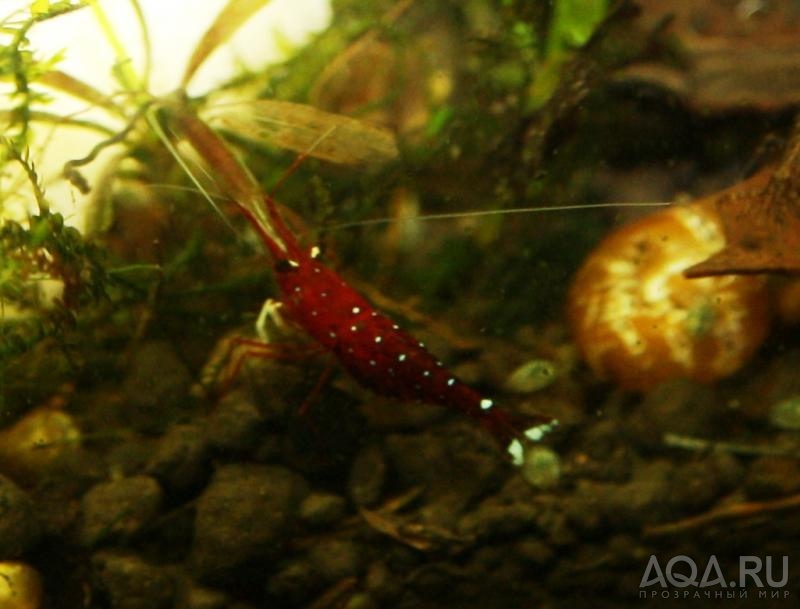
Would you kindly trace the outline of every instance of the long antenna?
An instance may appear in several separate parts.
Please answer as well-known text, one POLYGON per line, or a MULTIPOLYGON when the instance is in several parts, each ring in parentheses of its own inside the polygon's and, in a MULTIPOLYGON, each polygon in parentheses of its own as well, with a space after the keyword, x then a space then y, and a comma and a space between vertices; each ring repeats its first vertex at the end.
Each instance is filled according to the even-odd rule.
POLYGON ((327 231, 348 228, 414 221, 444 220, 504 215, 562 211, 573 211, 610 208, 651 207, 663 207, 672 205, 672 202, 608 202, 592 204, 576 204, 542 207, 541 206, 504 209, 482 210, 428 214, 397 218, 381 218, 334 224, 320 229, 320 231, 327 231))
POLYGON ((270 189, 270 196, 274 196, 277 191, 283 184, 301 165, 313 152, 317 147, 337 129, 337 125, 332 125, 314 141, 308 149, 301 154, 297 155, 289 168, 285 171, 283 173, 276 184, 270 189))
MULTIPOLYGON (((154 132, 186 174, 197 189, 223 221, 223 222, 234 234, 238 236, 238 232, 201 183, 191 168, 172 142, 171 138, 167 135, 151 109, 147 114, 147 120, 154 132)), ((201 170, 209 177, 204 169, 201 170)))

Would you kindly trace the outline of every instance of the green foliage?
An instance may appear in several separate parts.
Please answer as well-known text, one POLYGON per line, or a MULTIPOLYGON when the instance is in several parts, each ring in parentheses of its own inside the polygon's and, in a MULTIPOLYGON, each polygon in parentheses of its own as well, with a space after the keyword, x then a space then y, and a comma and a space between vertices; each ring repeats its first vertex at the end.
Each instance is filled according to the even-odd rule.
POLYGON ((106 289, 106 275, 101 262, 101 253, 97 246, 87 243, 76 229, 64 225, 60 214, 47 214, 30 218, 28 227, 9 220, 0 228, 0 300, 4 316, 11 316, 13 310, 13 319, 4 319, 0 343, 0 363, 7 358, 22 354, 45 337, 59 335, 72 324, 79 309, 104 297, 106 289), (60 285, 61 294, 50 303, 42 285, 60 285))
POLYGON ((547 58, 555 58, 566 52, 582 46, 588 42, 597 27, 607 14, 608 6, 608 0, 558 0, 553 7, 553 13, 547 41, 547 58))
MULTIPOLYGON (((30 85, 43 75, 51 71, 60 59, 60 54, 42 58, 29 49, 28 31, 35 25, 83 7, 84 3, 65 0, 51 3, 35 2, 29 15, 18 21, 12 16, 5 19, 0 26, 0 31, 8 40, 7 44, 0 45, 0 81, 12 81, 15 86, 15 91, 11 96, 12 106, 8 114, 9 119, 4 128, 4 135, 11 142, 11 147, 19 155, 29 143, 30 124, 33 104, 47 102, 47 96, 32 89, 30 85)), ((2 156, 0 166, 7 160, 7 156, 2 156)))
POLYGON ((552 14, 547 34, 545 47, 537 65, 536 79, 529 90, 529 109, 539 109, 556 93, 562 79, 568 76, 564 66, 572 57, 574 52, 588 42, 597 28, 606 16, 608 9, 608 0, 557 0, 553 5, 552 14))

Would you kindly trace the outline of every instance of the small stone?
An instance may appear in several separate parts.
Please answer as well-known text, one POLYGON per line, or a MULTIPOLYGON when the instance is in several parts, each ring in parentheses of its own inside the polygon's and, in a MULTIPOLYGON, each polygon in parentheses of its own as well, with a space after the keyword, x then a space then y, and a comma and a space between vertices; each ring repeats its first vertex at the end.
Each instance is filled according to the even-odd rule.
POLYGON ((722 423, 726 420, 728 413, 722 401, 718 399, 711 388, 696 382, 685 380, 666 382, 648 393, 630 416, 628 427, 631 441, 648 449, 660 449, 663 445, 664 434, 669 433, 694 437, 707 437, 710 430, 717 430, 720 434, 724 428, 722 423))
POLYGON ((106 456, 105 461, 110 475, 104 476, 103 480, 112 477, 126 477, 138 475, 145 469, 155 450, 155 443, 154 439, 134 436, 115 445, 106 456))
POLYGON ((386 563, 382 560, 371 563, 367 569, 365 580, 365 588, 374 598, 387 604, 402 595, 402 585, 389 569, 386 563))
POLYGON ((357 592, 351 595, 342 609, 379 609, 379 605, 375 601, 369 594, 361 592, 357 592))
POLYGON ((800 464, 796 459, 774 456, 760 457, 751 463, 745 482, 745 490, 749 498, 756 500, 771 499, 791 495, 800 491, 800 464))
POLYGON ((385 482, 387 470, 386 460, 382 451, 377 445, 369 445, 362 448, 355 458, 351 467, 348 484, 349 496, 355 505, 369 507, 375 505, 380 499, 385 482))
POLYGON ((192 400, 188 399, 192 381, 192 377, 187 368, 174 351, 171 345, 165 341, 152 341, 142 345, 133 355, 128 375, 123 382, 123 391, 130 408, 126 409, 129 424, 137 429, 144 431, 159 431, 193 410, 192 400))
POLYGON ((516 545, 517 552, 521 559, 528 563, 538 567, 543 566, 551 562, 554 556, 554 550, 548 545, 539 539, 533 538, 525 538, 516 545))
POLYGON ((159 512, 163 498, 162 490, 153 478, 146 476, 137 476, 98 484, 88 491, 82 500, 82 509, 83 519, 80 531, 81 542, 85 545, 90 546, 109 539, 128 539, 140 531, 154 519, 159 512))
POLYGON ((361 564, 361 551, 355 543, 348 539, 332 539, 322 541, 314 545, 309 552, 309 560, 315 571, 327 584, 334 583, 346 578, 358 575, 361 564))
POLYGON ((28 494, 18 487, 9 479, 4 476, 0 475, 0 559, 9 559, 18 557, 30 550, 39 541, 42 531, 40 523, 34 513, 34 505, 28 494))
POLYGON ((0 469, 24 484, 28 484, 46 474, 55 462, 80 449, 81 434, 77 425, 69 414, 49 408, 40 408, 30 412, 12 426, 0 432, 0 469))
POLYGON ((538 359, 534 359, 522 365, 512 372, 505 382, 504 387, 507 391, 518 393, 532 393, 548 387, 556 380, 558 371, 556 366, 551 360, 538 359))
POLYGON ((4 609, 41 609, 43 602, 43 586, 41 576, 33 567, 21 562, 6 561, 0 563, 0 606, 4 609))
POLYGON ((148 463, 146 471, 158 479, 164 487, 173 492, 184 493, 202 484, 209 472, 208 457, 208 446, 199 426, 192 424, 179 424, 171 427, 165 435, 160 438, 148 463))
POLYGON ((332 524, 341 519, 344 514, 346 506, 346 500, 342 497, 334 494, 318 493, 313 493, 304 499, 300 506, 299 512, 301 520, 312 526, 319 527, 332 524))
POLYGON ((495 490, 503 483, 508 471, 500 453, 481 429, 470 421, 459 420, 451 422, 446 428, 412 435, 393 434, 386 437, 386 450, 393 471, 405 486, 423 486, 429 500, 423 508, 428 517, 427 524, 445 527, 452 527, 452 514, 462 510, 473 501, 495 490))
POLYGON ((541 489, 550 489, 555 487, 559 484, 561 468, 559 455, 549 448, 544 446, 534 446, 524 452, 523 462, 520 468, 520 474, 532 487, 541 489))
POLYGON ((214 451, 230 455, 241 455, 249 453, 258 443, 264 428, 264 419, 248 392, 244 390, 238 390, 230 393, 221 399, 206 421, 204 434, 209 445, 214 451))
POLYGON ((182 592, 180 601, 177 606, 183 609, 227 609, 230 605, 230 599, 222 592, 198 586, 193 584, 182 592))
POLYGON ((771 424, 780 429, 795 431, 800 430, 800 395, 794 395, 780 401, 772 406, 769 412, 769 419, 771 424))
POLYGON ((318 586, 318 577, 309 561, 305 559, 301 560, 293 560, 283 565, 281 569, 268 580, 266 588, 269 595, 281 600, 284 606, 306 605, 312 593, 318 586))
POLYGON ((724 454, 710 456, 701 460, 680 465, 674 469, 669 482, 670 490, 668 494, 668 500, 676 513, 690 513, 699 511, 708 507, 719 497, 724 493, 732 489, 735 484, 741 477, 741 465, 738 476, 732 468, 736 467, 735 457, 724 454))
POLYGON ((564 508, 570 520, 585 530, 595 530, 604 525, 629 529, 637 529, 643 525, 663 520, 669 513, 670 477, 673 465, 665 461, 656 460, 651 462, 639 464, 635 467, 632 479, 624 484, 601 483, 587 480, 577 480, 576 488, 568 503, 564 508))
POLYGON ((197 574, 205 580, 213 581, 232 576, 247 577, 246 567, 255 565, 258 561, 275 553, 279 546, 279 541, 289 534, 299 505, 308 492, 308 485, 303 477, 283 467, 256 465, 227 465, 219 468, 197 503, 195 521, 195 538, 191 562, 197 574))
POLYGON ((458 528, 459 533, 469 538, 473 537, 479 541, 497 539, 515 535, 532 527, 536 522, 540 510, 533 505, 522 503, 503 504, 490 498, 478 507, 461 518, 458 528))
POLYGON ((115 609, 172 609, 175 592, 175 580, 172 571, 160 565, 150 565, 138 557, 106 552, 99 552, 92 557, 92 568, 96 587, 108 598, 109 606, 115 609))

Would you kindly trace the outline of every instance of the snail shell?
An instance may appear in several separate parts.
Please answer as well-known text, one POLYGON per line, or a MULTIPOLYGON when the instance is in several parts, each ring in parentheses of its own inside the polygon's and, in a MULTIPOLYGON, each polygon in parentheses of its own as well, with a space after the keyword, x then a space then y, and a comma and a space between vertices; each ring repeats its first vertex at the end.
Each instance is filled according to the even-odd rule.
POLYGON ((585 360, 600 378, 614 381, 623 388, 642 391, 673 378, 689 378, 704 382, 714 381, 738 371, 755 352, 767 334, 771 316, 764 277, 734 275, 689 279, 682 275, 683 270, 721 250, 725 244, 719 218, 707 204, 696 204, 666 208, 614 231, 589 255, 575 277, 569 293, 567 312, 575 340, 585 360))

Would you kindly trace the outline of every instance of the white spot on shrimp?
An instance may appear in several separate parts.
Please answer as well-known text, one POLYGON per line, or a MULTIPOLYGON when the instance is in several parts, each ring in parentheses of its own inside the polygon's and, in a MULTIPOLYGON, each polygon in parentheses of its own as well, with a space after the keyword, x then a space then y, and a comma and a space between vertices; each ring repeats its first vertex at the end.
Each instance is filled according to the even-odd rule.
POLYGON ((437 361, 436 364, 439 367, 443 367, 443 363, 441 361, 437 361))
POLYGON ((316 317, 318 314, 319 313, 315 310, 314 309, 311 313, 312 317, 316 317))
POLYGON ((480 402, 480 408, 485 411, 490 410, 493 406, 494 405, 492 400, 490 399, 482 399, 480 402))
POLYGON ((396 324, 393 324, 392 327, 394 330, 398 330, 399 328, 400 327, 396 324))
POLYGON ((331 338, 336 338, 336 333, 332 331, 328 333, 331 338))
POLYGON ((382 341, 382 337, 380 336, 376 336, 374 340, 375 343, 381 343, 382 341))
POLYGON ((347 352, 351 354, 354 352, 353 348, 351 347, 347 349, 347 352))
POLYGON ((301 288, 300 286, 296 286, 294 289, 295 292, 297 293, 301 292, 301 288))
POLYGON ((419 347, 424 349, 425 348, 425 344, 423 342, 419 342, 418 345, 419 347))
POLYGON ((404 354, 400 354, 397 359, 398 359, 399 362, 401 362, 405 361, 407 356, 404 354))
POLYGON ((320 254, 320 248, 317 246, 312 246, 310 250, 310 257, 313 259, 317 258, 320 254))
POLYGON ((424 372, 423 370, 423 376, 428 377, 430 377, 431 373, 429 370, 425 370, 424 372))
POLYGON ((359 314, 361 310, 359 307, 356 306, 352 308, 352 313, 355 314, 359 314))
POLYGON ((376 365, 376 361, 374 360, 370 360, 369 363, 371 366, 375 366, 376 365))
POLYGON ((314 270, 315 273, 319 273, 321 272, 319 268, 317 267, 315 267, 314 270))
POLYGON ((449 386, 453 386, 455 383, 456 382, 454 378, 449 378, 447 381, 447 385, 449 386))
POLYGON ((377 312, 373 310, 371 313, 372 318, 373 317, 377 317, 377 312))
POLYGON ((324 291, 320 293, 321 297, 326 298, 328 294, 326 293, 328 292, 324 291))
POLYGON ((356 325, 352 325, 350 328, 351 332, 355 332, 359 329, 358 328, 356 325))
POLYGON ((288 263, 291 267, 296 268, 300 266, 298 262, 290 259, 286 261, 288 262, 288 263))

